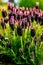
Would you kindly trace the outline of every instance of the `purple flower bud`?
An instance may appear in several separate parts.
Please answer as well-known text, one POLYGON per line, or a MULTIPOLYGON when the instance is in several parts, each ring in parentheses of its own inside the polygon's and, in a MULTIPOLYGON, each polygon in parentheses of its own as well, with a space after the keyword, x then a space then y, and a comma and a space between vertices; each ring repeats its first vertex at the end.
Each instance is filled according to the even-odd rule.
POLYGON ((13 22, 9 22, 11 23, 9 24, 12 31, 14 31, 14 23, 13 22))
POLYGON ((16 8, 13 8, 13 13, 16 13, 16 8))
POLYGON ((20 15, 18 13, 17 18, 18 22, 20 19, 20 15))
POLYGON ((8 6, 11 6, 11 2, 8 2, 8 6))
POLYGON ((34 37, 34 42, 36 46, 37 41, 37 37, 34 37))
POLYGON ((14 24, 14 16, 11 16, 10 20, 8 21, 12 24, 14 24))
POLYGON ((26 15, 26 11, 24 11, 24 15, 26 15))
POLYGON ((35 21, 39 20, 38 19, 38 14, 35 14, 35 21))
POLYGON ((20 36, 22 36, 22 26, 19 25, 17 28, 17 34, 20 36))
POLYGON ((30 8, 30 12, 32 12, 32 8, 30 8))
POLYGON ((5 9, 3 9, 2 12, 2 16, 5 17, 7 16, 7 13, 5 9))
POLYGON ((38 16, 38 22, 41 23, 41 13, 39 13, 38 16))
POLYGON ((14 31, 14 16, 11 16, 10 20, 9 18, 9 23, 12 31, 14 31))
POLYGON ((26 22, 26 18, 23 18, 22 21, 25 22, 26 22))
POLYGON ((11 17, 12 15, 13 17, 13 14, 11 10, 10 11, 8 17, 9 15, 9 20, 11 17))
POLYGON ((10 1, 8 4, 8 10, 12 10, 14 6, 14 3, 13 5, 10 1))
POLYGON ((4 21, 6 23, 8 23, 8 18, 5 18, 4 21))
POLYGON ((34 17, 32 15, 31 17, 31 21, 33 22, 34 21, 34 17))
POLYGON ((35 9, 35 13, 38 14, 39 10, 37 9, 35 9))
POLYGON ((18 9, 17 14, 20 14, 20 10, 19 11, 18 9))
POLYGON ((6 28, 4 21, 4 19, 2 19, 1 25, 3 30, 4 29, 6 28))
POLYGON ((1 20, 4 24, 4 18, 1 18, 1 20))
POLYGON ((26 15, 29 15, 29 11, 26 11, 26 15))
POLYGON ((38 9, 39 8, 36 4, 35 8, 38 9))
POLYGON ((21 10, 20 12, 20 16, 24 15, 23 14, 21 10))
POLYGON ((32 28, 30 32, 31 36, 34 37, 36 33, 34 28, 32 28))
POLYGON ((22 28, 26 27, 25 26, 25 23, 23 21, 22 23, 22 28))

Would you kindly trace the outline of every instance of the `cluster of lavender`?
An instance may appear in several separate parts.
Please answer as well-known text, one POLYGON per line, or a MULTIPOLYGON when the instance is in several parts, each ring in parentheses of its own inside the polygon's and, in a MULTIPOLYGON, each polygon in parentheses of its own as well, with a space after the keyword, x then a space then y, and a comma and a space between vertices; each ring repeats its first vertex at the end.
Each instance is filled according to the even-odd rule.
MULTIPOLYGON (((25 7, 14 7, 14 5, 13 4, 9 2, 8 5, 8 12, 4 9, 2 10, 2 14, 3 18, 1 18, 1 25, 3 29, 7 29, 6 28, 5 22, 7 24, 9 22, 10 27, 13 32, 15 27, 14 26, 15 22, 16 23, 18 24, 17 28, 17 32, 19 36, 22 36, 22 29, 25 28, 26 30, 27 26, 29 28, 30 26, 31 30, 31 36, 34 37, 36 33, 36 32, 31 23, 35 20, 36 22, 41 24, 42 26, 43 24, 43 11, 41 11, 40 12, 39 7, 37 3, 36 6, 33 8, 28 9, 27 7, 25 10, 25 7)), ((43 31, 42 33, 41 39, 43 42, 43 31)), ((36 36, 34 42, 36 43, 36 36)))
MULTIPOLYGON (((2 14, 3 18, 1 18, 1 25, 3 30, 7 29, 6 28, 6 24, 8 23, 11 29, 11 31, 14 31, 15 29, 15 24, 17 23, 18 24, 16 29, 17 35, 21 37, 22 36, 24 35, 22 35, 24 30, 26 31, 27 28, 27 32, 30 27, 30 34, 32 38, 33 39, 34 39, 35 46, 37 42, 38 41, 36 35, 37 30, 36 32, 32 24, 33 21, 34 23, 34 19, 37 23, 40 23, 40 25, 43 25, 43 11, 39 10, 39 6, 37 5, 33 8, 28 9, 27 7, 25 10, 25 7, 13 7, 15 6, 11 3, 8 3, 8 12, 4 9, 2 10, 2 14)), ((6 42, 7 43, 7 47, 11 48, 10 42, 9 39, 6 39, 6 41, 5 39, 0 33, 0 39, 3 40, 3 38, 6 42)), ((21 48, 19 48, 19 54, 22 55, 23 55, 23 51, 22 53, 23 49, 21 48)), ((42 40, 40 40, 42 43, 43 39, 43 30, 40 38, 42 40)), ((26 45, 29 47, 30 45, 30 41, 27 41, 26 45)), ((33 50, 34 52, 35 55, 35 50, 33 50)), ((28 49, 25 50, 28 51, 28 49)), ((40 32, 40 31, 39 30, 39 32, 40 32)), ((24 36, 27 34, 23 33, 26 34, 24 36)), ((28 54, 28 53, 27 52, 27 54, 28 54)))
MULTIPOLYGON (((39 10, 39 8, 37 4, 34 8, 32 8, 28 9, 28 6, 25 10, 25 7, 19 7, 21 8, 17 7, 13 7, 15 6, 11 3, 8 3, 8 14, 4 8, 2 11, 2 15, 4 18, 5 19, 1 21, 7 23, 9 20, 10 26, 12 26, 11 24, 14 24, 15 21, 22 21, 22 24, 26 23, 25 24, 27 27, 27 22, 30 26, 32 24, 30 23, 34 21, 34 20, 38 22, 42 25, 43 25, 43 11, 39 10), (8 18, 5 17, 8 16, 8 18)), ((13 28, 14 27, 12 27, 12 28, 13 28)))
POLYGON ((5 28, 4 25, 5 22, 6 24, 9 20, 10 27, 11 27, 13 31, 14 29, 14 28, 13 24, 18 21, 18 22, 22 21, 21 25, 23 25, 21 26, 26 28, 28 23, 29 27, 34 20, 36 21, 36 22, 41 24, 42 26, 43 24, 43 11, 39 10, 39 8, 37 4, 34 8, 32 8, 28 9, 28 6, 25 10, 25 7, 19 7, 21 8, 17 7, 13 7, 15 6, 11 3, 8 3, 8 14, 4 8, 2 11, 2 16, 5 18, 1 19, 3 24, 2 23, 3 28, 5 28), (7 17, 8 15, 8 19, 7 17))

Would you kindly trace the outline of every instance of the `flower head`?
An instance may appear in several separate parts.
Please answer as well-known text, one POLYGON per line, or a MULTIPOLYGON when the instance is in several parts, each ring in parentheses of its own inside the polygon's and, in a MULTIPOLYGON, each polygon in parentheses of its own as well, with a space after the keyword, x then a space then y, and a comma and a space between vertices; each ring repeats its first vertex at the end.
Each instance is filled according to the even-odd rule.
POLYGON ((8 21, 12 24, 14 24, 14 16, 11 16, 10 20, 8 21))
POLYGON ((31 32, 30 33, 32 37, 34 37, 36 33, 34 28, 31 28, 31 32))
POLYGON ((35 35, 34 40, 35 45, 37 42, 37 37, 35 35))
POLYGON ((2 16, 5 17, 7 16, 7 13, 5 9, 2 9, 2 16))
POLYGON ((17 34, 20 36, 22 36, 22 26, 20 25, 18 25, 17 30, 17 34))

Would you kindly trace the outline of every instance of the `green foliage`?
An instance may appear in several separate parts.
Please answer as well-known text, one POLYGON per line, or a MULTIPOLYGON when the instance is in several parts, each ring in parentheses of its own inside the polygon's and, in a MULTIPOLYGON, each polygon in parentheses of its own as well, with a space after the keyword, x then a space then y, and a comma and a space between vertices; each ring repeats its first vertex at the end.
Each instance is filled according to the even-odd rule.
POLYGON ((34 7, 36 4, 36 2, 39 2, 40 5, 39 8, 43 9, 43 0, 20 0, 19 4, 20 8, 22 6, 30 8, 30 7, 34 7))
POLYGON ((2 33, 5 38, 7 37, 10 41, 11 45, 12 48, 10 49, 6 46, 6 42, 3 40, 4 41, 0 41, 0 55, 1 57, 0 58, 4 57, 1 55, 6 55, 7 58, 7 56, 13 59, 11 60, 17 63, 15 64, 20 64, 25 65, 23 64, 30 65, 41 65, 39 64, 41 60, 43 63, 43 43, 40 43, 40 37, 43 29, 43 26, 40 26, 40 24, 37 24, 35 21, 32 23, 36 31, 36 35, 38 39, 38 41, 36 45, 35 44, 32 37, 31 38, 30 32, 30 28, 26 29, 23 29, 23 33, 22 37, 18 36, 17 33, 17 29, 15 28, 16 29, 12 32, 10 29, 9 24, 6 25, 6 30, 3 30, 0 25, 0 29, 2 33), (22 48, 23 55, 21 55, 23 56, 19 55, 19 48, 22 48), (30 40, 30 47, 27 46, 27 40, 30 40), (33 58, 32 53, 35 49, 35 53, 33 58), (39 45, 40 44, 40 47, 39 45))
POLYGON ((13 3, 14 1, 15 0, 10 0, 8 1, 13 3))

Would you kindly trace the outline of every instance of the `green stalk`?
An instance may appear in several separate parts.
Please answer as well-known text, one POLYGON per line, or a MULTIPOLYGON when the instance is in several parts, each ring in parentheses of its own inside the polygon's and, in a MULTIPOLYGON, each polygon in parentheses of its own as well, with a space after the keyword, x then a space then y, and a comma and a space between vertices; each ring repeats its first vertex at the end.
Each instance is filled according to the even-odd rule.
POLYGON ((25 31, 25 39, 27 35, 26 36, 27 30, 26 28, 25 31))
POLYGON ((22 36, 20 37, 21 43, 21 47, 23 52, 23 47, 22 36))
POLYGON ((14 40, 16 36, 15 35, 15 29, 13 33, 14 35, 14 40))

